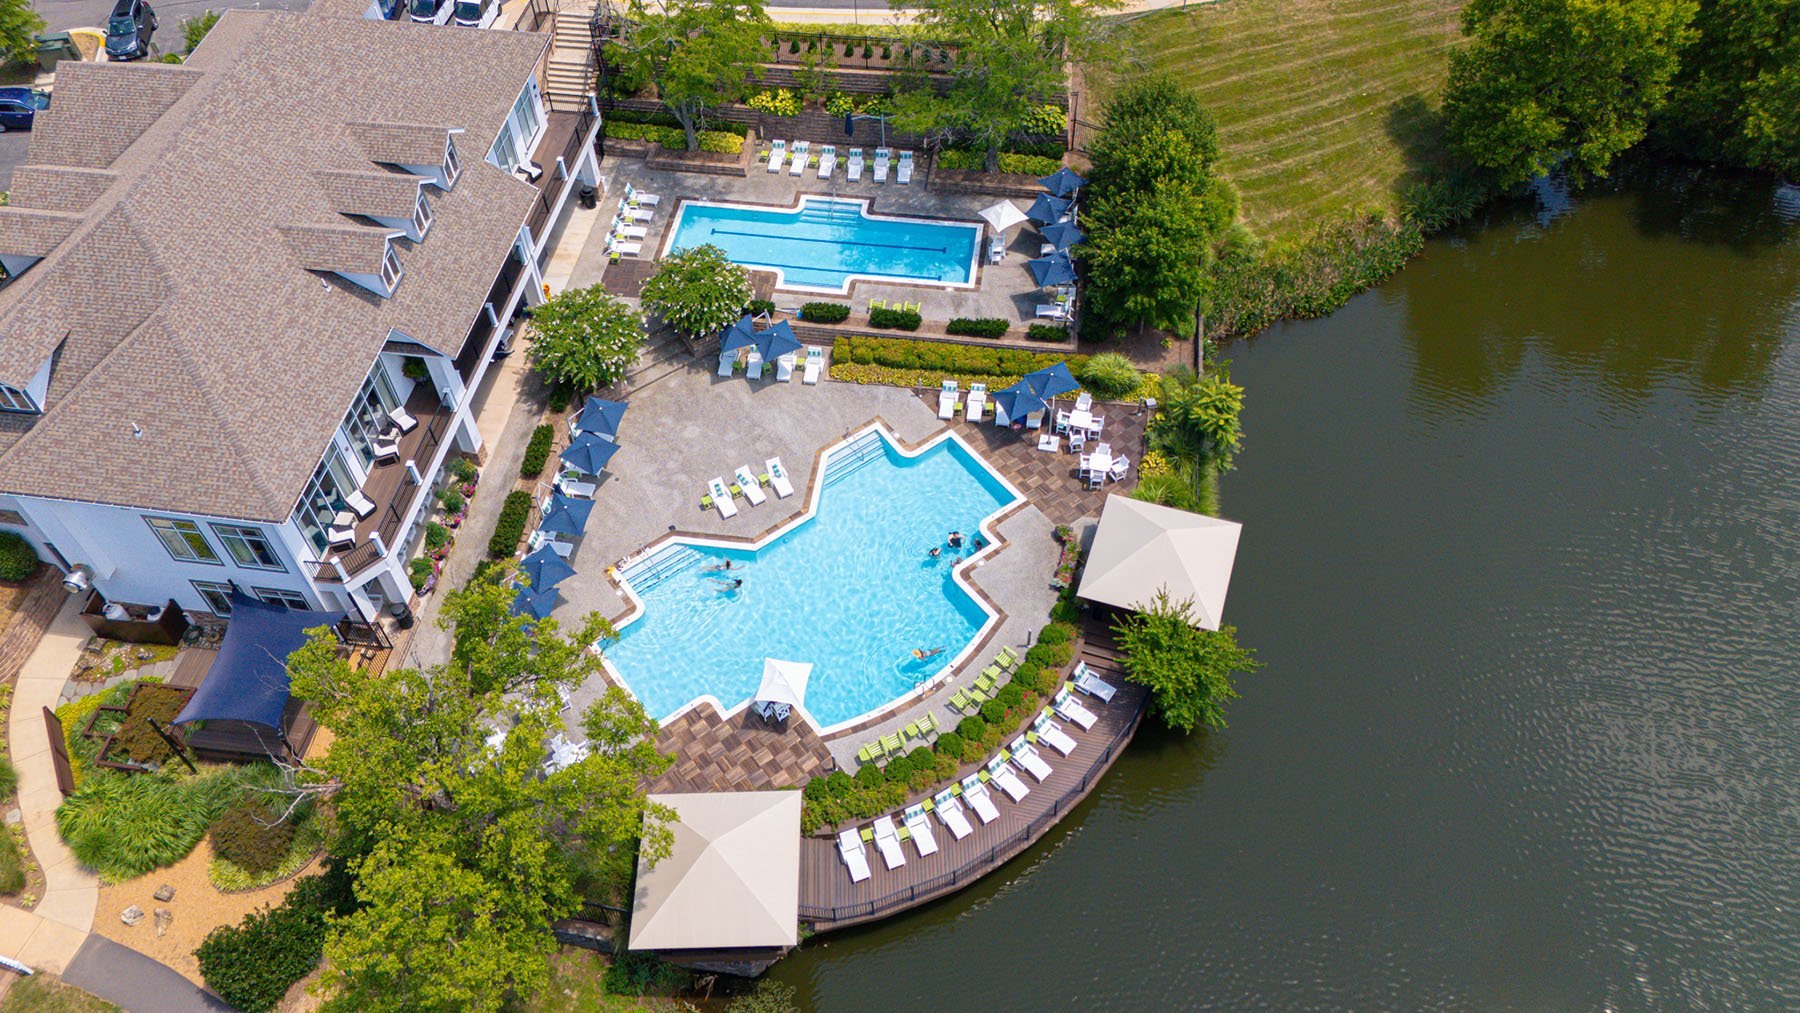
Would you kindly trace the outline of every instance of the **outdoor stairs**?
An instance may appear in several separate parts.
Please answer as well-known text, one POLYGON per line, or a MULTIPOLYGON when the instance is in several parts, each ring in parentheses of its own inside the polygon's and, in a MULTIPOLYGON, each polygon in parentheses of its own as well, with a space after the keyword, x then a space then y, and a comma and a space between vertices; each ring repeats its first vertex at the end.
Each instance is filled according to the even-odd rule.
POLYGON ((553 41, 546 68, 545 92, 552 109, 574 111, 584 106, 589 95, 593 93, 596 73, 592 58, 589 20, 593 13, 593 5, 576 0, 568 0, 556 11, 553 32, 553 41))
POLYGON ((1113 614, 1111 609, 1092 607, 1085 614, 1081 627, 1078 660, 1083 661, 1099 676, 1107 681, 1116 683, 1124 677, 1120 654, 1112 628, 1113 614))

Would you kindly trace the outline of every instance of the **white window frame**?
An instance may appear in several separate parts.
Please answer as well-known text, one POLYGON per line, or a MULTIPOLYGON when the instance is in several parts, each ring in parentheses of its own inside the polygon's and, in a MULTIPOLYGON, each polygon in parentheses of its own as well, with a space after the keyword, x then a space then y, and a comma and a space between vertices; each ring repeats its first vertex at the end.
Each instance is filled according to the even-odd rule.
POLYGON ((453 134, 447 134, 446 145, 442 168, 444 175, 446 189, 453 187, 460 174, 460 161, 455 147, 453 134))
POLYGON ((380 271, 380 275, 383 283, 390 295, 395 291, 404 274, 403 266, 391 241, 385 245, 380 271))
POLYGON ((280 605, 294 611, 312 611, 313 607, 300 592, 288 589, 275 588, 253 587, 252 592, 255 597, 267 604, 280 605))
POLYGON ((275 547, 274 542, 262 528, 250 525, 212 523, 211 527, 233 561, 239 568, 276 572, 287 572, 275 547), (246 562, 234 547, 234 541, 243 544, 246 553, 252 557, 256 555, 251 545, 252 541, 260 541, 272 562, 267 564, 257 561, 246 562))
POLYGON ((168 553, 176 561, 218 566, 224 565, 198 523, 192 520, 155 515, 142 515, 145 521, 168 553), (187 538, 191 534, 206 550, 207 556, 201 556, 192 541, 187 538))
POLYGON ((433 215, 424 190, 421 186, 418 193, 412 220, 416 237, 422 240, 433 222, 433 215))
POLYGON ((192 586, 215 615, 228 617, 231 613, 229 598, 232 590, 230 584, 222 582, 190 580, 192 586), (210 595, 217 594, 220 598, 215 601, 210 595))

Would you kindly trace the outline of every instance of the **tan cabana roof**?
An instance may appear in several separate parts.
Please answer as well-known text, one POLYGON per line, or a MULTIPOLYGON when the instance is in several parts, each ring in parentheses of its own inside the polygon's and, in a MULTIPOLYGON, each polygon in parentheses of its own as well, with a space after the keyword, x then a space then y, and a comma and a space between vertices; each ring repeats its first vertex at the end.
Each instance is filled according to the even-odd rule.
POLYGON ((649 870, 638 869, 628 948, 636 950, 682 950, 793 946, 797 941, 801 796, 798 790, 654 794, 648 800, 671 807, 676 812, 671 853, 649 870))
POLYGON ((1166 589, 1173 600, 1192 599, 1198 627, 1213 630, 1219 628, 1242 524, 1111 494, 1106 501, 1077 595, 1088 600, 1132 609, 1149 602, 1160 589, 1166 589))

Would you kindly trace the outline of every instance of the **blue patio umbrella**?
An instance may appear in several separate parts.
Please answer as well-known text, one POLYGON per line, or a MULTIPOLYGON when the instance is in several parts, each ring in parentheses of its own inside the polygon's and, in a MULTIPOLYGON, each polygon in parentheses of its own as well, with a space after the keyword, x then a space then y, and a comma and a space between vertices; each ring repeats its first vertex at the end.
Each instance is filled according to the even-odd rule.
POLYGON ((844 131, 847 137, 854 137, 854 112, 844 114, 844 131))
POLYGON ((1044 397, 1035 391, 1024 379, 1000 391, 991 397, 996 408, 997 418, 1002 414, 1009 420, 1023 420, 1027 415, 1045 410, 1046 406, 1044 397))
POLYGON ((803 346, 795 336, 788 321, 783 320, 766 329, 755 334, 755 346, 762 360, 766 362, 772 361, 782 356, 799 350, 803 346))
POLYGON ((755 330, 752 317, 747 314, 720 332, 721 352, 732 352, 748 346, 755 342, 755 330))
POLYGON ((510 610, 513 615, 529 615, 537 619, 547 618, 553 610, 558 592, 554 587, 546 587, 541 589, 534 587, 519 588, 511 605, 510 610))
POLYGON ((1030 219, 1046 225, 1053 224, 1061 220, 1068 212, 1071 205, 1070 201, 1046 194, 1038 194, 1027 214, 1030 219))
POLYGON ((1039 228, 1040 235, 1048 242, 1053 243, 1058 251, 1065 251, 1071 247, 1080 243, 1085 239, 1085 233, 1077 226, 1072 223, 1060 223, 1039 228))
POLYGON ((533 589, 542 590, 551 588, 575 574, 576 570, 554 552, 550 546, 546 545, 524 557, 520 564, 521 572, 525 575, 533 589))
POLYGON ((560 459, 565 466, 585 474, 596 475, 606 466, 611 456, 618 451, 619 445, 592 433, 584 432, 578 436, 560 453, 560 459))
POLYGON ((1065 362, 1059 361, 1053 365, 1026 375, 1020 381, 1025 384, 1035 393, 1046 401, 1061 394, 1078 390, 1079 386, 1065 362))
POLYGON ((590 396, 575 417, 572 428, 579 433, 594 433, 609 437, 616 436, 619 424, 628 407, 626 403, 590 396))
POLYGON ((1087 182, 1066 167, 1061 167, 1053 174, 1039 180, 1040 185, 1044 186, 1049 192, 1057 197, 1068 197, 1087 182))
POLYGON ((1047 287, 1072 283, 1076 280, 1076 272, 1073 264, 1066 251, 1059 250, 1047 256, 1034 259, 1027 262, 1027 266, 1040 286, 1047 287))
POLYGON ((595 501, 569 497, 557 492, 552 497, 550 507, 544 512, 540 525, 540 530, 559 534, 578 535, 582 534, 595 501))

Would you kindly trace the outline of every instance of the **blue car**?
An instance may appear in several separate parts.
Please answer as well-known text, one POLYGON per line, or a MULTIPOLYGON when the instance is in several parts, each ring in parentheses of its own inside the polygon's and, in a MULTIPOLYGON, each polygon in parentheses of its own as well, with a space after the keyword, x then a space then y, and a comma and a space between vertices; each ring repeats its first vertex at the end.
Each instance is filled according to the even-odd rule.
POLYGON ((37 112, 48 108, 50 101, 50 93, 41 90, 24 87, 0 87, 0 132, 11 130, 31 130, 37 112))
POLYGON ((152 37, 158 26, 157 16, 147 0, 117 0, 108 21, 104 50, 111 59, 121 61, 145 58, 150 55, 152 37))

